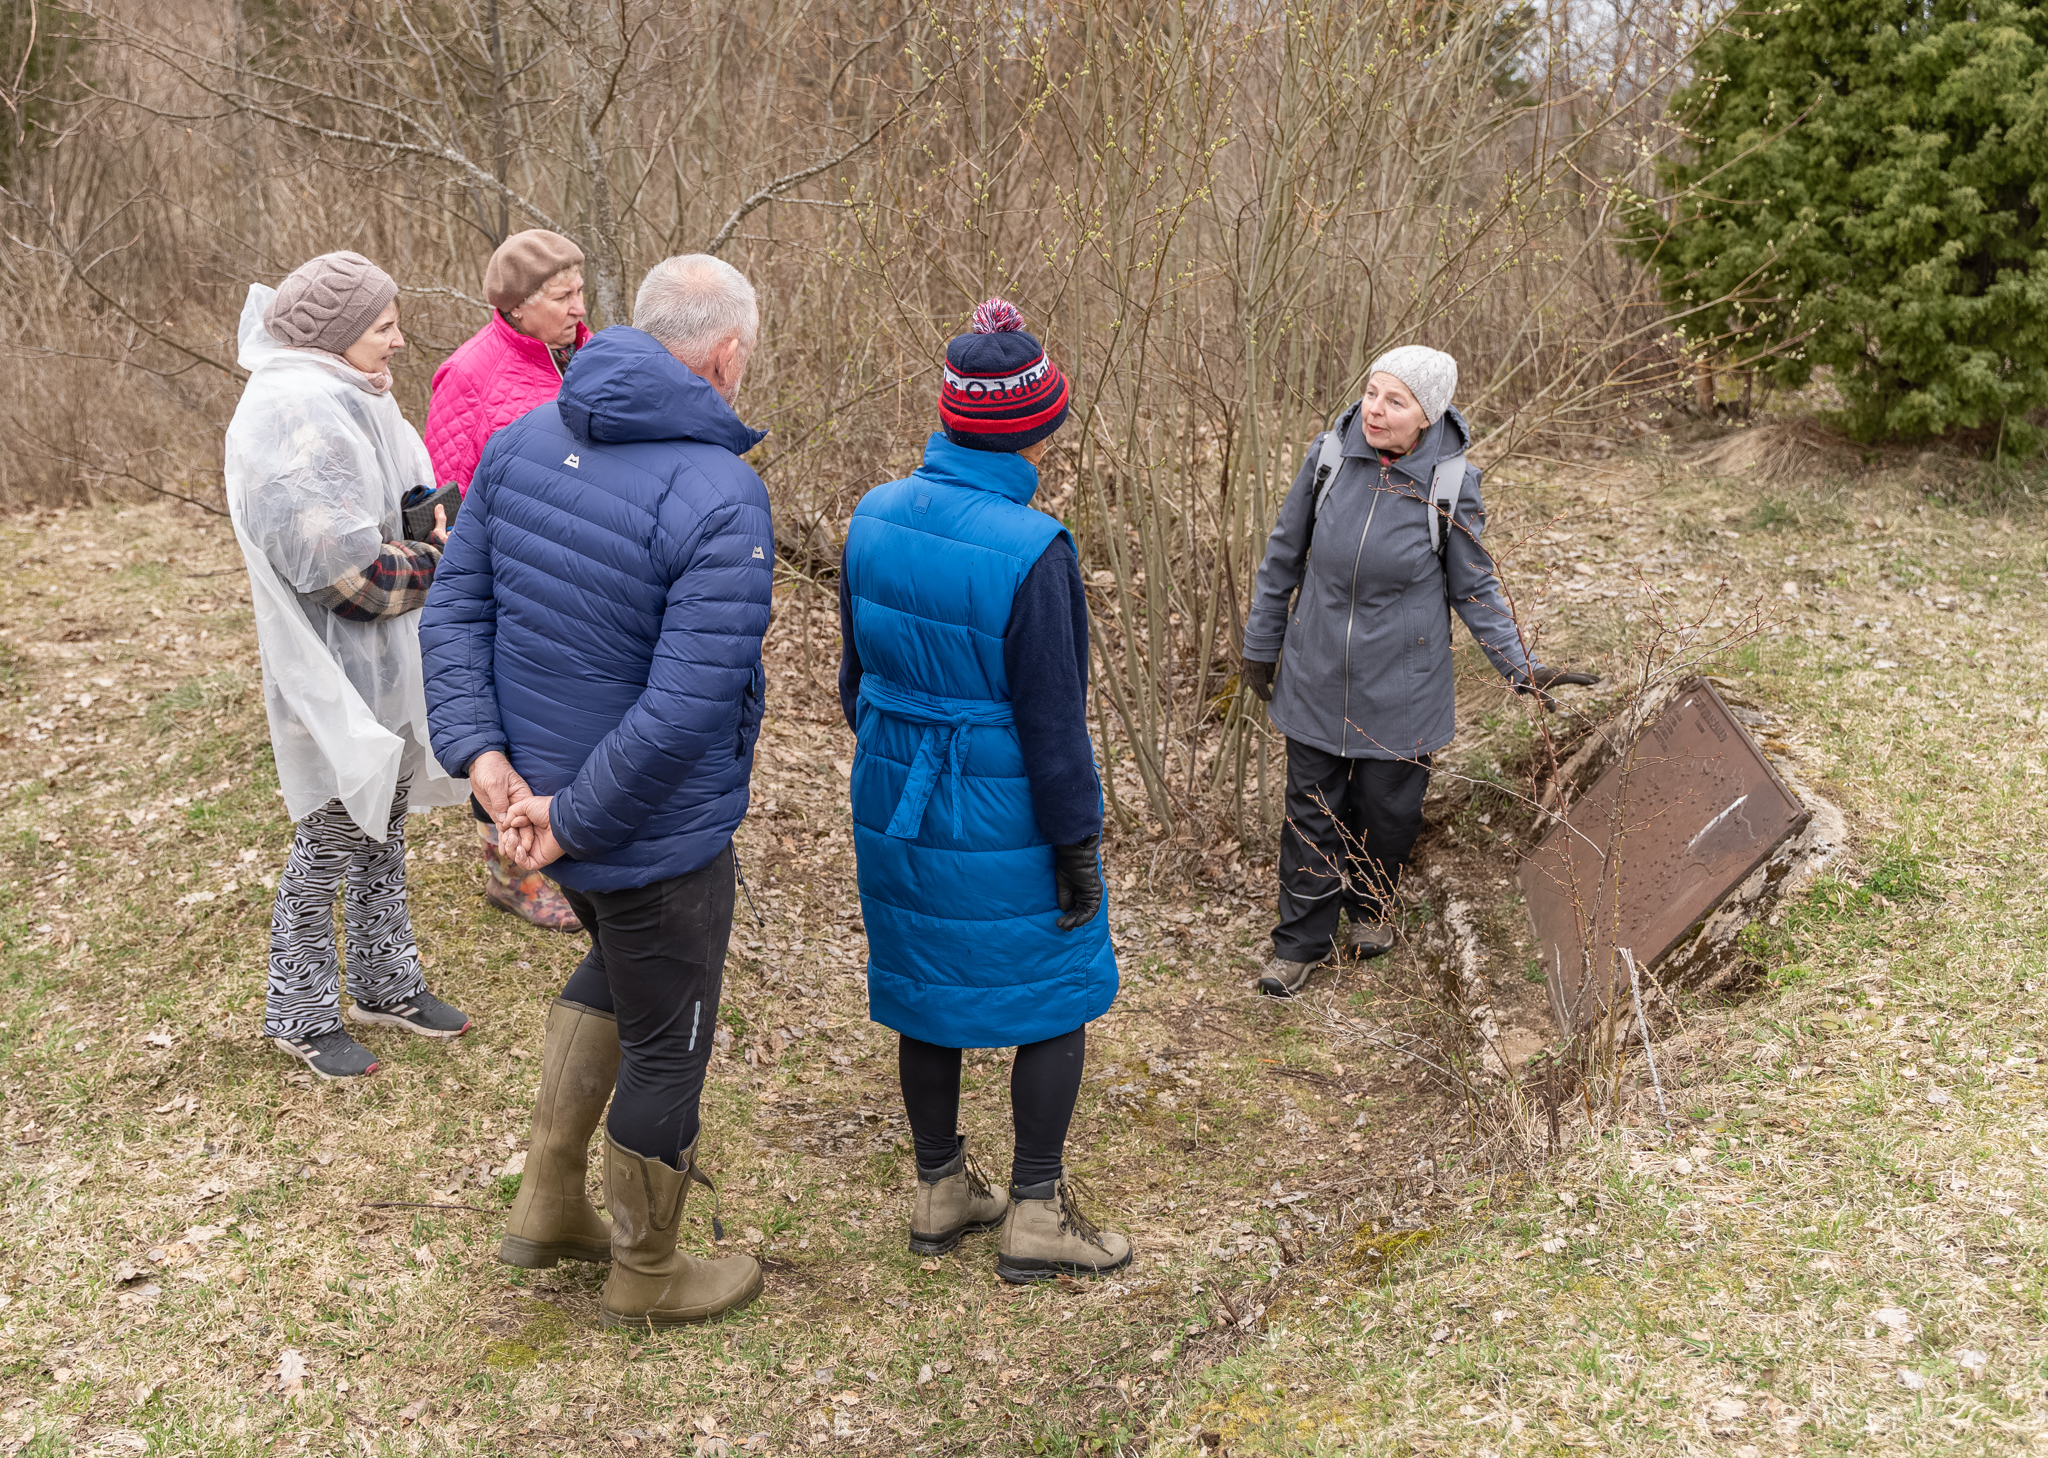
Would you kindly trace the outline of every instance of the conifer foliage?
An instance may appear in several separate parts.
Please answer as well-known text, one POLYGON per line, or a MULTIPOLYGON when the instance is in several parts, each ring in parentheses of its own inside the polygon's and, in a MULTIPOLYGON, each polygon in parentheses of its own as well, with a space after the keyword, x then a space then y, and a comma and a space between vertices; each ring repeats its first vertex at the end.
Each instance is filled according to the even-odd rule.
POLYGON ((1847 402, 1847 426, 1862 439, 1923 437, 1959 429, 1992 432, 2007 451, 2040 443, 2022 417, 2048 401, 2048 2, 2033 0, 1801 0, 1738 14, 1701 51, 1695 82, 1674 96, 1673 114, 1692 138, 1687 154, 1661 169, 1667 204, 1644 198, 1633 214, 1632 251, 1653 265, 1686 333, 1795 387, 1828 365, 1847 402))

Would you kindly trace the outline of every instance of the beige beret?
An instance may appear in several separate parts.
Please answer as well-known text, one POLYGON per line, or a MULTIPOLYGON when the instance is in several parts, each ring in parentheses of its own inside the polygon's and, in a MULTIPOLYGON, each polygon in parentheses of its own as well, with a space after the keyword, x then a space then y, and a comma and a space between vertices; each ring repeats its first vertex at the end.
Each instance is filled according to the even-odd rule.
POLYGON ((586 258, 582 250, 569 239, 546 229, 530 229, 509 236, 494 253, 485 271, 484 288, 488 303, 503 313, 524 303, 553 276, 567 268, 583 266, 586 258))

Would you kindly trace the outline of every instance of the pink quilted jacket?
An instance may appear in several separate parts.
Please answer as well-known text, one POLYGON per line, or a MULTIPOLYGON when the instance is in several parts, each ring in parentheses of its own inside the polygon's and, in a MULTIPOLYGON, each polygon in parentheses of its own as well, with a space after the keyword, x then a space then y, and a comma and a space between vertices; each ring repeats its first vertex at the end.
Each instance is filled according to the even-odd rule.
MULTIPOLYGON (((445 360, 434 373, 424 438, 438 484, 456 482, 465 495, 486 442, 499 428, 542 404, 555 400, 562 379, 546 344, 517 332, 495 309, 489 322, 445 360)), ((579 321, 576 344, 579 349, 592 335, 579 321)))

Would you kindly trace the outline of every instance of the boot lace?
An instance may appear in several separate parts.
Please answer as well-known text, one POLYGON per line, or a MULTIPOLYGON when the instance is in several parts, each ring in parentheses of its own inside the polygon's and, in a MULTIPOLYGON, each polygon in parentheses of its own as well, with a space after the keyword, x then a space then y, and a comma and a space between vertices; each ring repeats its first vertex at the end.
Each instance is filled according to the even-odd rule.
POLYGON ((1079 1198, 1084 1196, 1093 1202, 1097 1197, 1074 1177, 1069 1176, 1061 1180, 1059 1191, 1061 1228, 1063 1232, 1070 1232, 1086 1242, 1102 1249, 1107 1249, 1098 1229, 1080 1208, 1079 1198))
POLYGON ((970 1195, 976 1198, 988 1198, 992 1193, 992 1186, 986 1173, 971 1152, 964 1152, 962 1167, 970 1195))

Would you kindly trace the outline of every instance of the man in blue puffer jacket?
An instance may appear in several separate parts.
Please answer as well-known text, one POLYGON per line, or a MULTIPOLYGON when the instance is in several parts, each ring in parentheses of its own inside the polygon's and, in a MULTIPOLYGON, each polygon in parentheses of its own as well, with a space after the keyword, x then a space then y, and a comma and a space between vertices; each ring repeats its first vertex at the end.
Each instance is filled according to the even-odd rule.
POLYGON ((759 330, 755 291, 734 268, 696 254, 657 264, 636 296, 633 326, 603 330, 574 357, 557 398, 504 427, 486 446, 424 611, 420 632, 433 749, 442 764, 463 769, 520 864, 552 868, 592 944, 550 1012, 527 1164, 499 1259, 523 1267, 551 1267, 564 1258, 613 1263, 599 1303, 607 1326, 677 1325, 741 1306, 760 1291, 760 1268, 750 1256, 703 1261, 676 1250, 680 1207, 695 1169, 699 1102, 714 1035, 734 900, 732 837, 747 808, 754 745, 763 711, 762 639, 769 622, 774 548, 768 495, 741 457, 762 439, 730 407, 759 330), (584 1195, 589 1140, 609 1098, 604 1169, 609 1229, 584 1195))
POLYGON ((914 1252, 946 1252, 967 1233, 1001 1225, 997 1273, 1013 1283, 1118 1270, 1131 1261, 1131 1242, 1082 1214, 1062 1160, 1081 1081, 1087 1023, 1108 1010, 1118 986, 1099 856, 1103 804, 1085 717, 1089 623, 1074 545, 1059 521, 1028 506, 1038 487, 1038 460, 1069 412, 1068 383, 1009 303, 993 298, 975 309, 972 331, 950 342, 939 403, 941 423, 914 475, 869 491, 849 524, 841 580, 841 704, 859 739, 851 786, 860 890, 868 939, 871 1018, 899 1032, 899 1075, 915 1146, 918 1182, 909 1237, 914 1252), (957 1130, 963 1048, 1017 1047, 1010 1083, 1015 1142, 1008 1196, 989 1187, 957 1130))

